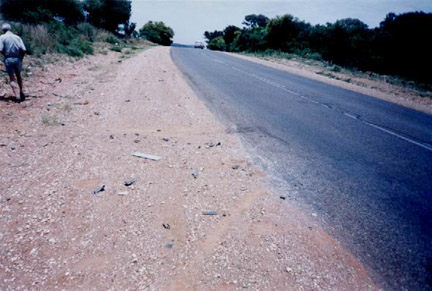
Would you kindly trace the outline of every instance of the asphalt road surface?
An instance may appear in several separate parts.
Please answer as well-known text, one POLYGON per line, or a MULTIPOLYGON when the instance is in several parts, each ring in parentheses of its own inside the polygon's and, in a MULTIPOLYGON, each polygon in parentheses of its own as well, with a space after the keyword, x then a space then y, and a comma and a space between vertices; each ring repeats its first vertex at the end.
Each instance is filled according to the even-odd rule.
POLYGON ((288 197, 303 206, 305 210, 316 213, 325 228, 355 254, 358 259, 365 264, 376 283, 384 289, 399 290, 426 290, 432 287, 432 117, 428 115, 357 93, 294 75, 217 52, 184 48, 172 48, 171 55, 176 64, 184 73, 198 94, 229 129, 240 135, 257 162, 272 178, 274 186, 288 197))

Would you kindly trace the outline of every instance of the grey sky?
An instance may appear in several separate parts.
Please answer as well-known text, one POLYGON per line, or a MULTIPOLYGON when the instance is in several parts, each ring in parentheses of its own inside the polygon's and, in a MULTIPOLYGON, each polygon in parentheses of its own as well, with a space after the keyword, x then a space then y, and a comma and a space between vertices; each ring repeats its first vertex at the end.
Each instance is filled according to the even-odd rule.
POLYGON ((288 13, 312 24, 323 24, 344 18, 358 18, 371 27, 378 26, 388 12, 400 13, 414 11, 432 12, 432 0, 310 0, 262 1, 243 1, 239 0, 229 1, 218 0, 206 1, 176 0, 132 0, 132 22, 136 22, 138 29, 150 20, 163 22, 174 29, 175 33, 174 41, 178 43, 191 44, 198 40, 203 40, 203 31, 223 30, 228 24, 236 25, 240 27, 245 15, 252 14, 262 14, 271 17, 288 13))

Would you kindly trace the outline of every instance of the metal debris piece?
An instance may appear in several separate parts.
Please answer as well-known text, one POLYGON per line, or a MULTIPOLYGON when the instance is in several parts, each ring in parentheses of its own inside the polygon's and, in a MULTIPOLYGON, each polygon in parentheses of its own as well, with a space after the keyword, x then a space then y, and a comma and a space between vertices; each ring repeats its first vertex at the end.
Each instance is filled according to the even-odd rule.
POLYGON ((171 241, 167 243, 166 246, 168 248, 172 248, 174 245, 174 243, 175 242, 171 241))
POLYGON ((198 178, 199 174, 198 170, 197 169, 193 169, 192 174, 192 175, 196 180, 198 178))
POLYGON ((170 225, 168 223, 164 223, 163 226, 165 229, 170 229, 170 225))
POLYGON ((153 155, 137 152, 135 152, 131 154, 133 155, 133 156, 145 159, 154 160, 152 161, 157 161, 161 160, 161 157, 153 155))
POLYGON ((212 216, 217 215, 217 212, 215 211, 203 211, 202 214, 204 215, 208 215, 212 216))
POLYGON ((97 195, 99 193, 104 191, 105 189, 105 184, 102 184, 98 186, 92 193, 93 195, 97 195))
POLYGON ((124 185, 127 186, 133 185, 137 180, 136 178, 130 178, 132 179, 128 179, 124 181, 124 185))

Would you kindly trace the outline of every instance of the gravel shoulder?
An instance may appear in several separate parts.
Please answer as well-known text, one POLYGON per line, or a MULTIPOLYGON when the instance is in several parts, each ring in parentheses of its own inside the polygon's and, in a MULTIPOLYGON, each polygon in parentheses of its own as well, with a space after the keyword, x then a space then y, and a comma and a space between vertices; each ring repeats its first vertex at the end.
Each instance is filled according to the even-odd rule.
MULTIPOLYGON (((407 88, 400 85, 391 84, 386 81, 387 76, 374 77, 372 73, 368 74, 357 73, 342 69, 335 71, 317 62, 309 61, 310 62, 269 57, 263 57, 263 58, 233 53, 227 53, 229 55, 271 67, 304 77, 363 94, 400 105, 409 108, 429 114, 432 114, 432 98, 420 96, 420 92, 413 89, 407 88)), ((425 92, 430 96, 432 92, 425 92)))
POLYGON ((28 100, 19 105, 2 98, 0 104, 0 182, 2 190, 0 194, 0 290, 38 289, 93 290, 239 290, 372 290, 377 289, 366 270, 342 245, 323 230, 320 219, 315 213, 305 213, 296 205, 279 197, 266 183, 265 174, 252 164, 239 139, 222 126, 193 92, 170 58, 169 48, 155 47, 128 59, 120 59, 116 52, 94 56, 72 63, 64 62, 48 65, 26 80, 28 100), (162 157, 159 161, 134 157, 133 151, 162 157), (124 180, 136 178, 134 185, 124 186, 124 180), (104 191, 92 194, 101 185, 105 185, 104 191), (203 215, 207 211, 216 211, 215 215, 203 215))

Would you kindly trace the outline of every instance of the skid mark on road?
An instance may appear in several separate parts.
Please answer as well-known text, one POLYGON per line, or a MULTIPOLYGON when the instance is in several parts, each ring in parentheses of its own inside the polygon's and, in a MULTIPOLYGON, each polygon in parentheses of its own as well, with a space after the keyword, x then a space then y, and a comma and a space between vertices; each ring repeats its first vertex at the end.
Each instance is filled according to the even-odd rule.
POLYGON ((366 125, 374 128, 380 131, 420 147, 424 149, 432 152, 432 145, 419 141, 415 140, 415 139, 385 128, 381 126, 362 119, 357 115, 353 115, 352 113, 348 113, 331 105, 320 102, 308 97, 302 95, 298 93, 287 88, 283 85, 268 79, 252 73, 246 71, 215 58, 211 57, 215 62, 222 64, 228 67, 233 70, 248 76, 269 85, 284 91, 290 94, 314 104, 320 105, 328 109, 341 113, 345 116, 349 118, 354 119, 366 125))

